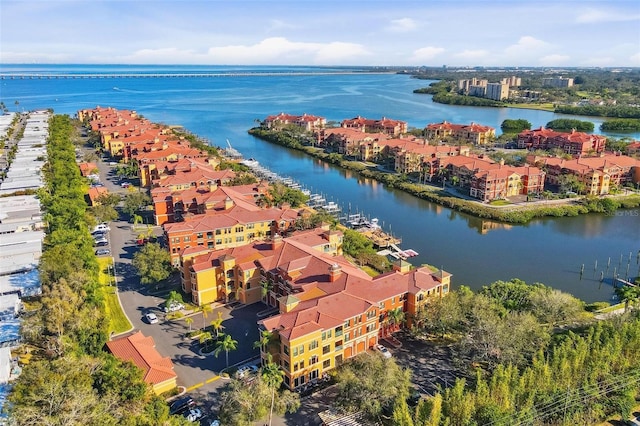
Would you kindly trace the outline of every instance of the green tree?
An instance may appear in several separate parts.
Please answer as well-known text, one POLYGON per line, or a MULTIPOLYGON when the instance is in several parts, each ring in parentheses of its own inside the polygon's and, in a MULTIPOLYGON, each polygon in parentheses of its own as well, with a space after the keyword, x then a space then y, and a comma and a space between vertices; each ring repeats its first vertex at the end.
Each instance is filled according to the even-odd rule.
POLYGON ((132 264, 140 277, 141 283, 148 284, 157 283, 168 278, 172 271, 172 267, 169 253, 157 243, 148 243, 143 246, 142 249, 135 253, 133 259, 132 264))
POLYGON ((216 348, 213 354, 217 357, 223 350, 226 355, 226 365, 228 368, 229 364, 228 355, 229 351, 237 349, 238 341, 234 340, 229 334, 225 334, 224 337, 216 342, 216 348))
POLYGON ((184 303, 183 297, 181 293, 177 291, 173 290, 171 290, 164 304, 166 306, 165 307, 169 308, 172 304, 177 303, 184 303))
POLYGON ((95 218, 99 223, 106 222, 111 222, 116 220, 120 217, 116 209, 109 205, 99 204, 93 206, 91 210, 95 218))
POLYGON ((284 373, 277 364, 271 361, 271 356, 269 355, 266 362, 263 366, 261 375, 263 380, 271 390, 271 403, 269 417, 269 425, 271 425, 275 398, 275 394, 280 387, 283 382, 284 378, 284 373))
POLYGON ((442 418, 442 395, 438 393, 433 397, 420 400, 416 409, 416 415, 415 426, 439 426, 442 418))
MULTIPOLYGON (((223 324, 223 319, 222 312, 218 310, 217 314, 217 318, 216 319, 211 321, 210 324, 215 333, 216 338, 220 336, 220 332, 225 328, 222 324, 223 324)), ((203 314, 204 316, 204 312, 203 310, 203 314)))
POLYGON ((411 416, 406 400, 402 400, 398 399, 396 401, 392 415, 392 421, 394 426, 415 426, 411 416))
POLYGON ((401 327, 405 320, 405 314, 402 308, 398 307, 388 312, 389 321, 392 326, 401 327))
POLYGON ((501 130, 505 133, 519 133, 524 130, 531 129, 532 125, 528 120, 524 119, 505 119, 501 125, 501 130))
POLYGON ((341 367, 337 375, 337 394, 335 400, 336 405, 348 412, 363 412, 371 419, 376 419, 381 414, 383 409, 392 409, 397 399, 405 399, 409 396, 410 372, 397 365, 393 359, 388 359, 372 353, 363 353, 353 358, 341 367))
POLYGON ((344 233, 343 240, 343 251, 344 253, 353 257, 363 253, 370 253, 375 254, 372 242, 359 232, 352 230, 346 229, 342 232, 344 233))
POLYGON ((192 317, 188 316, 187 318, 186 316, 184 320, 187 325, 188 325, 189 329, 189 334, 191 331, 192 325, 194 321, 194 319, 192 317))
POLYGON ((150 205, 151 201, 150 197, 146 194, 142 192, 134 191, 126 194, 123 201, 122 211, 131 216, 140 211, 144 209, 150 205))
POLYGON ((209 314, 213 312, 213 309, 210 304, 206 304, 202 305, 200 309, 201 309, 203 320, 203 330, 206 326, 206 320, 209 314))
POLYGON ((560 131, 570 131, 574 129, 578 131, 585 132, 593 132, 594 128, 594 124, 592 122, 573 119, 557 119, 549 122, 546 125, 547 128, 560 131))

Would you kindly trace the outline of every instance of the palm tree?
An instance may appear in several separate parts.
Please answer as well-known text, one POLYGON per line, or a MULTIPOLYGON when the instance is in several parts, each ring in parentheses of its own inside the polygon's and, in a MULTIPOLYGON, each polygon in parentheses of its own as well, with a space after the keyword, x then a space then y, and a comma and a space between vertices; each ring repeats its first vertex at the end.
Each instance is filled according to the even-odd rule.
POLYGON ((191 326, 194 321, 195 320, 191 317, 187 317, 185 318, 185 322, 189 327, 189 332, 191 332, 191 326))
POLYGON ((207 315, 213 311, 212 307, 208 304, 206 304, 201 307, 201 309, 203 317, 203 330, 206 326, 206 318, 209 316, 207 315))
POLYGON ((230 366, 229 365, 228 356, 229 351, 238 349, 237 348, 238 341, 234 340, 229 334, 225 334, 223 339, 216 342, 216 348, 214 354, 217 358, 221 351, 225 351, 226 355, 226 367, 230 366))
POLYGON ((405 318, 405 314, 402 309, 403 308, 398 307, 388 312, 388 314, 389 320, 392 325, 399 326, 404 322, 405 318))
POLYGON ((267 330, 262 330, 258 341, 255 341, 253 347, 261 349, 261 351, 267 354, 268 359, 271 359, 271 355, 270 350, 272 346, 276 343, 277 336, 274 332, 267 330))
POLYGON ((217 313, 218 315, 217 319, 213 320, 210 324, 213 329, 215 332, 216 339, 220 335, 220 331, 225 328, 222 324, 223 321, 222 314, 219 310, 217 313))
POLYGON ((208 350, 209 344, 212 339, 212 336, 210 332, 204 332, 200 334, 199 339, 200 344, 204 346, 204 351, 208 353, 208 350))
POLYGON ((268 299, 267 297, 273 286, 272 281, 268 279, 264 279, 260 282, 261 288, 261 294, 263 302, 268 305, 268 299))
POLYGON ((284 379, 284 373, 276 363, 272 362, 271 356, 269 353, 266 364, 262 367, 262 379, 272 391, 272 397, 269 418, 269 424, 271 426, 273 409, 275 397, 275 393, 280 387, 284 379))

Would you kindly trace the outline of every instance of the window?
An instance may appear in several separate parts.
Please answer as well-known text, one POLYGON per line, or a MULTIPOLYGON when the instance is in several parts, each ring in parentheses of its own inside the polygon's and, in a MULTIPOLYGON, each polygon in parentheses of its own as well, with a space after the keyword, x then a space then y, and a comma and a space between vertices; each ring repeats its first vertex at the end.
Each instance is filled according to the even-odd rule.
POLYGON ((236 242, 243 242, 244 240, 244 236, 240 236, 236 237, 236 242))
POLYGON ((328 358, 327 360, 323 361, 323 369, 327 369, 331 367, 331 362, 328 358))
POLYGON ((328 354, 330 351, 330 345, 325 345, 327 346, 323 346, 322 351, 323 355, 328 354))
POLYGON ((313 355, 309 360, 309 364, 310 366, 315 364, 317 363, 319 359, 317 355, 313 355))
POLYGON ((375 317, 376 315, 376 311, 374 310, 367 312, 367 319, 371 319, 375 317))
POLYGON ((283 347, 283 352, 287 355, 289 355, 289 347, 285 345, 283 347))
POLYGON ((190 236, 185 236, 183 239, 184 242, 190 242, 190 236))
POLYGON ((309 351, 316 349, 319 346, 317 341, 315 340, 309 344, 309 351))
POLYGON ((368 324, 366 328, 366 332, 369 333, 375 330, 376 329, 375 324, 368 324))

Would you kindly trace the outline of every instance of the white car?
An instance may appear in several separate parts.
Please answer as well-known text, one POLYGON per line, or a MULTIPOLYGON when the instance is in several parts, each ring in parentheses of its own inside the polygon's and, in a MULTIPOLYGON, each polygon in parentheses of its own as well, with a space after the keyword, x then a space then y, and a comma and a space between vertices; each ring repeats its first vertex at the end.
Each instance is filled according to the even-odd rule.
POLYGON ((154 324, 158 323, 158 319, 156 315, 154 313, 150 312, 144 315, 149 324, 154 324))
POLYGON ((187 413, 186 411, 184 415, 187 420, 191 422, 195 422, 202 417, 202 413, 200 409, 198 408, 192 408, 187 413))
POLYGON ((378 344, 374 347, 386 358, 391 358, 392 356, 392 355, 387 348, 380 344, 378 344))
POLYGON ((94 228, 93 232, 100 231, 110 231, 110 227, 105 223, 101 223, 94 228))
POLYGON ((178 302, 179 303, 173 302, 175 303, 172 303, 168 306, 165 305, 164 308, 165 313, 174 312, 184 309, 184 305, 183 304, 178 302))

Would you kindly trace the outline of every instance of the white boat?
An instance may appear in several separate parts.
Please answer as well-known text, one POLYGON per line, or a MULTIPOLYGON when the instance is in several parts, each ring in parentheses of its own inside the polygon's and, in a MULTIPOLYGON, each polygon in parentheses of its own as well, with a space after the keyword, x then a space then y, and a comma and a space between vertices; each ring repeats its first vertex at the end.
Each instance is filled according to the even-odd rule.
POLYGON ((253 168, 257 168, 259 166, 259 162, 258 161, 251 158, 247 160, 242 160, 240 163, 249 167, 253 169, 253 168))

